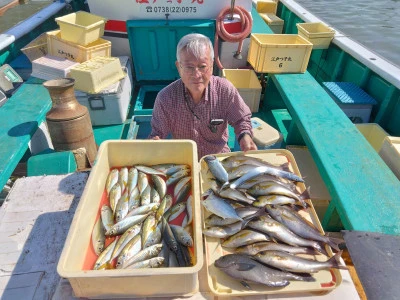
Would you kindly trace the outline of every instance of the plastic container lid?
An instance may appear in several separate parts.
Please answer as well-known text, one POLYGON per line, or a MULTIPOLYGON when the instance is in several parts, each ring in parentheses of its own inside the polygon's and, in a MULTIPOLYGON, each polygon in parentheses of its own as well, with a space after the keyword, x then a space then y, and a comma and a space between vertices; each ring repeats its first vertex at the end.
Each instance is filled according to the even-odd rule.
POLYGON ((338 101, 344 104, 369 104, 374 105, 378 102, 372 97, 355 84, 350 82, 323 82, 324 87, 332 94, 333 94, 338 101))
POLYGON ((263 148, 261 147, 266 147, 274 144, 282 140, 282 136, 279 132, 278 130, 277 130, 260 119, 256 117, 251 118, 251 120, 252 125, 253 129, 253 139, 257 146, 263 148))

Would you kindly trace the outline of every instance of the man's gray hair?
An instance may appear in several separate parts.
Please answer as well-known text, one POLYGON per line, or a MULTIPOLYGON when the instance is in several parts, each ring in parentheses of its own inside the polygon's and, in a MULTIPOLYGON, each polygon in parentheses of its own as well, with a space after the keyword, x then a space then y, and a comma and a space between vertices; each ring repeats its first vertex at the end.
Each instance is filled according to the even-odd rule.
POLYGON ((213 62, 214 58, 214 53, 213 46, 211 40, 207 36, 197 33, 192 33, 186 35, 181 38, 177 46, 177 50, 176 55, 177 61, 180 61, 180 52, 184 49, 188 52, 193 54, 198 59, 203 55, 207 46, 210 50, 210 57, 213 62))

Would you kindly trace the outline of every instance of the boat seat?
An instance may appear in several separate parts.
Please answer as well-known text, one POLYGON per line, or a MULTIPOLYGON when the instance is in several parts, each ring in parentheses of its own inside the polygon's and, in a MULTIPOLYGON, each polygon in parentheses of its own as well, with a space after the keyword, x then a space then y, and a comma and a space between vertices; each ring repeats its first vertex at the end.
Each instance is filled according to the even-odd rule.
POLYGON ((330 231, 341 229, 366 231, 390 234, 400 234, 400 203, 398 199, 400 192, 400 185, 397 178, 361 133, 323 88, 308 71, 302 74, 275 74, 271 77, 283 99, 292 118, 286 141, 288 145, 299 136, 303 138, 316 164, 332 198, 322 221, 324 229, 330 231))
POLYGON ((31 77, 16 90, 16 91, 0 109, 0 190, 2 189, 27 150, 32 137, 41 124, 45 119, 47 111, 51 108, 52 102, 49 94, 42 84, 45 81, 31 77))
POLYGON ((77 171, 77 164, 74 155, 72 151, 52 152, 48 151, 45 151, 29 158, 27 162, 27 176, 57 175, 60 175, 70 173, 77 171))

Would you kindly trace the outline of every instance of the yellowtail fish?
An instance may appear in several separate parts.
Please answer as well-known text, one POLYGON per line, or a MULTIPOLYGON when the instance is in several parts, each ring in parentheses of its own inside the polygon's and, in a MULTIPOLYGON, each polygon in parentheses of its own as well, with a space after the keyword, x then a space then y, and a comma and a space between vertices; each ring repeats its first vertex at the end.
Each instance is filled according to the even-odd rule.
POLYGON ((127 214, 129 209, 129 202, 128 191, 126 188, 122 195, 118 201, 116 205, 115 212, 115 221, 118 222, 124 218, 127 214))
POLYGON ((264 251, 257 253, 254 257, 257 261, 282 270, 291 272, 300 273, 315 273, 321 270, 328 270, 332 268, 341 269, 347 270, 347 267, 339 264, 338 262, 343 251, 340 251, 332 257, 326 261, 319 261, 312 259, 302 258, 286 252, 273 250, 271 251, 264 251))
POLYGON ((129 195, 128 206, 128 211, 130 211, 140 206, 140 193, 138 187, 136 186, 129 195))
POLYGON ((157 211, 159 206, 159 204, 157 203, 151 203, 141 206, 138 207, 129 212, 126 217, 128 217, 136 215, 141 215, 149 213, 153 213, 157 211))
POLYGON ((128 181, 128 169, 127 167, 123 167, 119 170, 118 183, 120 184, 122 192, 126 189, 128 181))
POLYGON ((224 167, 225 169, 230 171, 232 168, 239 167, 237 166, 248 164, 246 165, 261 166, 265 166, 282 169, 283 170, 288 170, 288 163, 282 164, 283 165, 278 165, 272 164, 261 159, 260 158, 242 155, 233 155, 227 157, 221 161, 221 163, 224 167))
POLYGON ((272 194, 270 195, 262 196, 258 196, 256 201, 254 201, 252 205, 259 208, 264 207, 267 205, 276 205, 295 204, 299 204, 304 205, 304 200, 303 202, 299 202, 294 198, 282 195, 276 195, 272 194))
POLYGON ((249 195, 246 195, 245 193, 235 189, 232 189, 228 187, 227 187, 223 189, 221 189, 218 193, 218 195, 223 198, 227 198, 232 200, 247 204, 251 204, 254 202, 255 198, 249 195))
POLYGON ((129 194, 131 194, 133 190, 137 187, 138 179, 138 170, 134 167, 130 167, 128 173, 128 180, 127 185, 129 194))
POLYGON ((214 214, 211 214, 206 218, 204 222, 207 227, 214 226, 223 226, 232 224, 238 222, 238 220, 237 219, 223 218, 214 214))
POLYGON ((159 243, 162 241, 162 223, 159 223, 155 228, 155 230, 150 231, 150 232, 144 244, 143 243, 143 248, 146 248, 159 243))
POLYGON ((146 260, 135 263, 134 263, 126 268, 130 269, 134 269, 149 268, 156 268, 160 267, 163 263, 164 259, 163 257, 155 257, 146 260))
POLYGON ((208 227, 203 230, 203 234, 210 237, 221 238, 226 238, 235 234, 242 230, 243 226, 243 222, 240 221, 235 223, 223 226, 216 226, 208 227))
POLYGON ((154 175, 165 176, 165 174, 164 173, 153 168, 148 166, 142 165, 135 165, 136 168, 140 171, 150 175, 154 175))
POLYGON ((138 183, 139 193, 142 194, 145 189, 149 184, 149 182, 147 176, 144 172, 139 171, 138 174, 138 183))
POLYGON ((146 214, 130 216, 125 218, 119 222, 113 225, 110 230, 106 231, 106 236, 112 236, 119 235, 123 233, 130 227, 136 224, 142 223, 146 218, 149 213, 146 214))
POLYGON ((107 205, 103 205, 101 209, 101 219, 104 229, 106 232, 109 231, 114 224, 114 219, 112 209, 107 205))
POLYGON ((139 234, 135 236, 125 245, 125 247, 121 250, 120 254, 117 259, 116 268, 119 269, 123 268, 125 261, 137 254, 138 252, 142 250, 141 235, 139 234))
POLYGON ((93 248, 96 254, 96 255, 100 255, 100 253, 104 250, 105 242, 105 233, 104 228, 100 217, 98 219, 95 224, 92 233, 92 242, 93 248))
POLYGON ((254 243, 261 242, 269 241, 272 239, 266 234, 262 233, 252 230, 248 229, 244 229, 233 235, 229 237, 222 242, 222 246, 226 248, 235 248, 246 245, 254 243))
POLYGON ((231 277, 245 282, 261 284, 272 287, 283 287, 290 284, 290 280, 309 281, 315 281, 315 279, 310 275, 293 274, 288 272, 285 272, 270 268, 256 261, 247 255, 239 254, 227 254, 217 259, 214 264, 217 268, 231 277))
POLYGON ((344 240, 330 237, 324 235, 313 225, 312 225, 299 214, 292 209, 288 207, 275 206, 271 206, 267 205, 266 209, 271 216, 276 220, 283 224, 293 232, 301 237, 306 239, 310 239, 322 242, 327 244, 333 248, 338 251, 340 250, 338 244, 344 243, 344 240))
POLYGON ((140 202, 142 206, 145 205, 150 204, 151 202, 151 186, 149 183, 145 188, 140 194, 140 202))
POLYGON ((230 184, 230 188, 234 189, 238 187, 246 181, 258 176, 267 174, 284 178, 294 181, 299 182, 304 182, 304 180, 295 174, 291 172, 284 171, 274 168, 263 166, 261 167, 257 167, 247 173, 234 181, 234 182, 230 184))
POLYGON ((219 160, 216 156, 210 155, 204 157, 204 160, 207 164, 209 169, 212 174, 221 184, 225 184, 228 183, 228 177, 229 177, 228 173, 219 160))
POLYGON ((269 250, 275 250, 282 251, 293 254, 305 254, 314 255, 318 254, 316 250, 311 248, 305 247, 292 246, 281 243, 271 242, 260 242, 248 245, 239 247, 235 249, 235 253, 239 253, 243 254, 254 255, 262 251, 269 250))
POLYGON ((172 197, 170 194, 166 194, 162 200, 156 212, 155 218, 156 216, 156 222, 159 223, 164 214, 169 210, 172 204, 172 197))
POLYGON ((109 199, 110 207, 111 208, 113 212, 115 212, 116 206, 116 205, 122 194, 122 190, 120 185, 121 184, 117 183, 111 188, 109 195, 109 199))
POLYGON ((242 220, 237 214, 234 208, 223 199, 213 194, 211 194, 206 199, 201 202, 204 207, 210 212, 223 218, 234 219, 241 221, 242 220))
POLYGON ((151 187, 150 194, 150 202, 153 203, 158 203, 158 205, 161 201, 161 199, 159 193, 157 191, 154 187, 151 187))
POLYGON ((130 240, 140 233, 141 228, 141 224, 136 224, 129 228, 121 235, 116 244, 111 259, 113 259, 119 256, 124 247, 128 244, 130 240))
POLYGON ((106 187, 107 195, 109 194, 111 189, 118 181, 118 176, 119 172, 118 169, 112 169, 108 175, 106 182, 106 187))
POLYGON ((192 247, 193 245, 193 239, 191 236, 183 227, 171 224, 170 226, 173 233, 177 241, 181 243, 183 245, 187 247, 192 247))
POLYGON ((152 176, 151 174, 152 181, 154 185, 154 187, 158 193, 161 200, 165 196, 167 189, 166 183, 163 177, 153 174, 152 176))
POLYGON ((162 243, 159 243, 143 249, 133 256, 124 262, 123 268, 126 268, 135 263, 147 260, 154 257, 157 257, 161 250, 163 245, 162 243))
POLYGON ((144 221, 142 227, 142 248, 144 248, 144 246, 147 242, 147 240, 151 233, 156 230, 156 222, 154 214, 151 214, 147 216, 147 217, 144 221))
POLYGON ((251 228, 263 232, 267 234, 271 237, 275 238, 289 245, 294 246, 300 246, 311 247, 315 249, 321 253, 326 254, 326 252, 317 241, 305 239, 301 237, 294 233, 285 226, 279 222, 269 217, 265 216, 260 216, 250 221, 247 225, 251 228))
POLYGON ((98 257, 94 265, 93 269, 95 270, 99 270, 103 266, 108 263, 111 259, 112 254, 115 246, 117 242, 117 239, 115 239, 98 257))

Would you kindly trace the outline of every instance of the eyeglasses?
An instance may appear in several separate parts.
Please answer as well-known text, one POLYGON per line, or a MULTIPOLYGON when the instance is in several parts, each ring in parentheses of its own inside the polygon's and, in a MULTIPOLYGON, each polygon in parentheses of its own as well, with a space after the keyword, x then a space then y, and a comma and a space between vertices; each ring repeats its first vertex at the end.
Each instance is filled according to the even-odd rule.
POLYGON ((179 64, 181 68, 182 68, 184 72, 190 75, 194 75, 197 69, 201 74, 204 74, 209 70, 210 66, 206 65, 204 65, 197 67, 185 65, 182 65, 180 62, 179 64))

